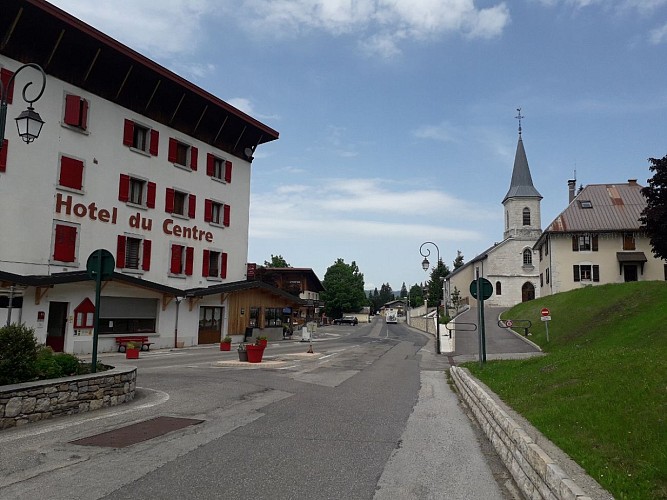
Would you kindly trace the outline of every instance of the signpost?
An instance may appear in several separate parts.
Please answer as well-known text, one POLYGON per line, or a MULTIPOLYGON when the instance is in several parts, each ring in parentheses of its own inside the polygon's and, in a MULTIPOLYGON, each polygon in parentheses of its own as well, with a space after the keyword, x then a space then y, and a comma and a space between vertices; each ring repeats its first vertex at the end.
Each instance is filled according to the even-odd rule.
POLYGON ((91 372, 96 373, 97 356, 98 346, 98 329, 101 291, 101 284, 102 280, 109 280, 113 275, 113 271, 115 267, 115 262, 112 254, 108 251, 104 249, 99 249, 92 252, 88 258, 86 266, 88 276, 95 280, 96 286, 96 292, 94 316, 93 344, 92 353, 92 361, 91 372))
POLYGON ((479 277, 479 269, 476 272, 476 279, 471 282, 469 289, 472 296, 478 300, 478 321, 480 333, 479 336, 479 347, 480 367, 486 362, 485 329, 484 316, 484 300, 490 298, 493 292, 493 286, 489 280, 479 277))
POLYGON ((550 312, 548 308, 542 308, 540 312, 541 314, 541 321, 545 322, 546 334, 546 339, 548 343, 549 341, 549 322, 551 319, 550 312))

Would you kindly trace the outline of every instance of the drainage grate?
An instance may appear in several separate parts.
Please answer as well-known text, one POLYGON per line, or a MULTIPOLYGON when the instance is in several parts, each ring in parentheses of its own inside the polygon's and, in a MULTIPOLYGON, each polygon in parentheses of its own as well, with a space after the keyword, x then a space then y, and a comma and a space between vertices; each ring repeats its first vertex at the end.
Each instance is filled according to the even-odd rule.
POLYGON ((77 445, 122 448, 141 442, 146 441, 173 431, 204 422, 203 420, 162 416, 92 436, 70 442, 77 445))

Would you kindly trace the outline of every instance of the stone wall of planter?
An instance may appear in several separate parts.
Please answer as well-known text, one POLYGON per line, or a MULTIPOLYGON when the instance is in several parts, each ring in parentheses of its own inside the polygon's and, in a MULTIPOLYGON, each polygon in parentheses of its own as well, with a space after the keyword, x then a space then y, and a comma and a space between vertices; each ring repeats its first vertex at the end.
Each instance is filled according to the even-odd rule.
POLYGON ((127 367, 91 374, 29 382, 12 385, 0 386, 0 430, 65 415, 70 415, 118 405, 130 401, 134 398, 136 385, 136 367, 127 367))

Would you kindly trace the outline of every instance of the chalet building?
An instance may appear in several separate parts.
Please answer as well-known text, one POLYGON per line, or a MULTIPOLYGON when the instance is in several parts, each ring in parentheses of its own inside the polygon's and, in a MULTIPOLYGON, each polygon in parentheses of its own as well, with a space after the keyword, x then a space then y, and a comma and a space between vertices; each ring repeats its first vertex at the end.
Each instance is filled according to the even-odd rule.
POLYGON ((575 180, 569 180, 569 204, 542 233, 534 246, 539 258, 539 287, 541 295, 549 295, 590 285, 667 279, 667 263, 653 256, 648 236, 642 230, 639 218, 647 203, 636 180, 632 179, 625 183, 587 185, 575 196, 575 180))
POLYGON ((519 127, 519 135, 510 186, 502 202, 504 209, 504 228, 503 239, 448 275, 444 282, 445 296, 449 298, 456 288, 462 303, 474 303, 470 291, 470 284, 477 276, 488 279, 493 284, 493 294, 485 303, 491 306, 510 307, 520 302, 531 300, 539 296, 539 275, 536 263, 533 258, 533 247, 541 233, 541 222, 540 205, 542 197, 534 187, 519 127))
POLYGON ((114 350, 116 335, 146 334, 157 347, 218 342, 223 335, 242 334, 250 324, 259 329, 281 329, 276 319, 286 307, 300 308, 302 300, 267 284, 246 281, 251 164, 256 147, 279 138, 277 132, 218 98, 43 0, 18 0, 4 3, 0 24, 0 75, 8 97, 7 128, 0 152, 0 318, 34 327, 39 340, 62 352, 91 353, 95 287, 87 272, 88 257, 99 248, 112 253, 115 264, 111 278, 104 282, 100 304, 99 351, 114 350), (27 107, 22 97, 25 85, 28 98, 38 93, 43 77, 26 63, 36 63, 44 69, 46 82, 42 97, 32 104, 45 122, 39 137, 32 144, 24 144, 17 134, 13 119, 27 107))

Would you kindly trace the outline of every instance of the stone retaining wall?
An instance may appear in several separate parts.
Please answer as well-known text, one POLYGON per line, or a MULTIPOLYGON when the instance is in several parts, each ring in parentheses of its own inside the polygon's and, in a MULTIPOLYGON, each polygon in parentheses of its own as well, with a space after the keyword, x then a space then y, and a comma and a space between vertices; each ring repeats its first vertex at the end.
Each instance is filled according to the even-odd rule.
POLYGON ((562 469, 482 388, 469 374, 464 368, 452 367, 450 372, 459 392, 472 411, 475 417, 526 498, 531 499, 563 499, 590 500, 590 496, 585 493, 562 469))
POLYGON ((46 419, 95 410, 105 407, 114 406, 134 399, 136 383, 136 366, 91 374, 29 382, 4 386, 0 386, 0 430, 46 419))

